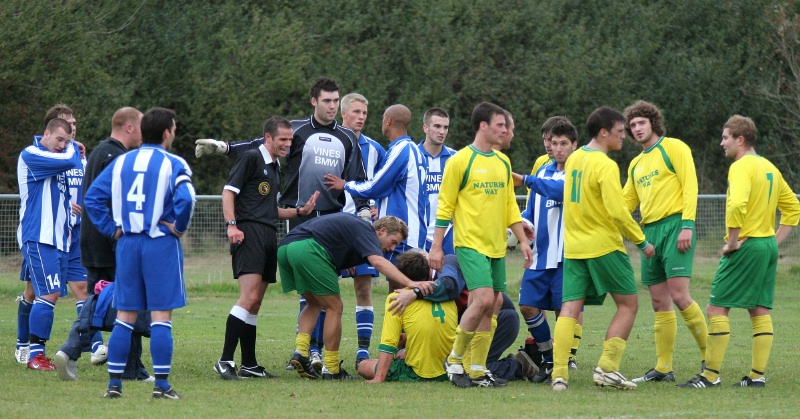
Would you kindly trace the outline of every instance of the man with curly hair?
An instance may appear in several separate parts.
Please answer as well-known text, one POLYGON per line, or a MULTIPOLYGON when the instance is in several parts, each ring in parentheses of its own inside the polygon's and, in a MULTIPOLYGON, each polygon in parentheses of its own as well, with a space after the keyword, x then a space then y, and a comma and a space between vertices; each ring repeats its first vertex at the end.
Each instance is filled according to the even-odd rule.
POLYGON ((650 242, 659 250, 657 257, 641 259, 642 283, 649 288, 653 308, 655 312, 655 338, 657 361, 656 366, 640 377, 634 378, 632 382, 663 381, 675 381, 673 370, 673 358, 677 329, 676 315, 672 304, 678 307, 685 323, 700 349, 701 360, 705 360, 705 351, 708 332, 702 311, 689 293, 689 284, 692 272, 695 238, 694 231, 698 186, 695 168, 690 148, 680 140, 665 136, 664 118, 660 110, 653 104, 640 100, 625 109, 626 128, 635 141, 643 147, 643 152, 632 160, 628 169, 628 177, 623 190, 628 208, 631 212, 639 207, 645 234, 650 242))

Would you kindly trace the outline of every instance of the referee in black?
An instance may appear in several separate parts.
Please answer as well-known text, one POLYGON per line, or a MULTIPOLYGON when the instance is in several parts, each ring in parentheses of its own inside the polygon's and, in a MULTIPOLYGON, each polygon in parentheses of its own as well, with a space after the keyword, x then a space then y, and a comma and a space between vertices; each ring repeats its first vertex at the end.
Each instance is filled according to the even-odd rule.
POLYGON ((276 377, 258 364, 255 353, 257 316, 268 284, 276 282, 277 260, 277 223, 279 219, 291 219, 305 216, 313 212, 319 192, 312 194, 301 208, 278 208, 277 197, 281 182, 280 169, 278 158, 285 157, 291 147, 293 134, 292 125, 288 120, 278 117, 271 117, 264 125, 264 143, 258 147, 243 153, 233 166, 222 192, 223 213, 231 246, 233 276, 239 281, 240 294, 227 319, 224 344, 221 358, 215 363, 214 370, 225 380, 237 380, 241 378, 271 378, 276 377), (233 358, 237 345, 241 346, 241 367, 238 371, 233 358))

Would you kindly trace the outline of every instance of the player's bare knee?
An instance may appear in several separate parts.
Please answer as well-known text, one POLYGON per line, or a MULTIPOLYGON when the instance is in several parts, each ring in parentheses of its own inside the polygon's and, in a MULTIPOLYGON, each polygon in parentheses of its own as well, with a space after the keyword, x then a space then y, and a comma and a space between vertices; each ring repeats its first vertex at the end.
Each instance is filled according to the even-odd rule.
POLYGON ((535 307, 529 306, 521 305, 519 306, 520 312, 524 318, 529 318, 537 316, 541 310, 535 307))

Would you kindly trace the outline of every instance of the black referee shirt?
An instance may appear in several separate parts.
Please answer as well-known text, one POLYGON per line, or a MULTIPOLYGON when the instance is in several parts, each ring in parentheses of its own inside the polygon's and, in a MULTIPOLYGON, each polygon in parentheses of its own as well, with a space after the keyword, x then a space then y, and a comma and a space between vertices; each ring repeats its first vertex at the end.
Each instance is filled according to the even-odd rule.
POLYGON ((235 163, 231 170, 224 189, 231 191, 236 194, 235 203, 235 214, 237 223, 246 222, 256 222, 270 226, 277 231, 278 214, 277 199, 281 180, 279 162, 273 159, 263 144, 256 149, 246 151, 235 163))

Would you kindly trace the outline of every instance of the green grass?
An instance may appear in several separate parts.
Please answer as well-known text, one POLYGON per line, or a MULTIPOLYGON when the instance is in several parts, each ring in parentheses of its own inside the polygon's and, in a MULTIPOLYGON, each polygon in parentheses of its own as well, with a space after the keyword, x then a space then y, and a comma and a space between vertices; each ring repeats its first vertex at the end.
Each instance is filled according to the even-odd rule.
MULTIPOLYGON (((648 383, 631 392, 602 389, 591 384, 591 371, 601 352, 605 329, 614 310, 611 300, 601 307, 588 307, 585 314, 584 335, 578 358, 581 369, 571 375, 569 392, 553 393, 549 387, 514 381, 505 389, 457 389, 447 383, 394 383, 371 385, 361 382, 311 382, 283 369, 293 347, 297 310, 297 296, 281 294, 279 286, 271 286, 259 317, 258 357, 261 364, 281 377, 271 380, 221 381, 211 369, 221 350, 225 320, 238 291, 227 271, 229 259, 187 260, 189 305, 173 313, 175 350, 171 382, 186 398, 178 402, 150 399, 150 384, 126 382, 122 400, 103 400, 107 379, 105 367, 92 367, 86 355, 79 362, 79 382, 61 382, 55 373, 29 371, 13 360, 17 308, 12 299, 22 289, 16 280, 0 280, 0 368, 3 372, 0 382, 0 417, 42 416, 65 417, 311 417, 484 417, 515 417, 532 415, 549 417, 692 416, 757 417, 796 417, 798 406, 791 395, 800 392, 798 348, 800 344, 800 292, 795 282, 800 265, 783 259, 781 263, 773 317, 776 335, 767 374, 768 386, 760 390, 729 387, 750 369, 751 330, 746 310, 733 310, 731 317, 732 337, 723 368, 724 389, 684 390, 667 383, 648 383)), ((647 292, 641 288, 639 313, 620 369, 629 379, 650 369, 655 361, 652 331, 653 317, 647 292)), ((696 346, 683 326, 679 326, 674 369, 679 380, 686 381, 700 369, 696 346)), ((353 311, 354 301, 352 284, 344 279, 341 283, 346 310, 341 353, 351 373, 356 343, 353 311)), ((74 317, 73 299, 68 297, 59 303, 48 353, 52 355, 62 342, 74 317)), ((692 294, 701 306, 706 305, 715 263, 704 261, 692 283, 692 294)), ((382 279, 373 292, 377 318, 371 353, 375 356, 382 322, 382 309, 387 291, 382 279)), ((516 302, 521 270, 518 254, 512 254, 508 264, 509 293, 516 302)), ((145 339, 145 365, 151 365, 145 339)), ((523 343, 523 331, 512 350, 523 343)))

